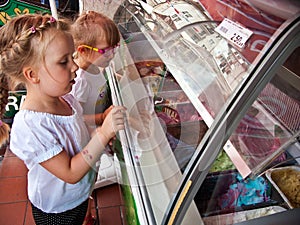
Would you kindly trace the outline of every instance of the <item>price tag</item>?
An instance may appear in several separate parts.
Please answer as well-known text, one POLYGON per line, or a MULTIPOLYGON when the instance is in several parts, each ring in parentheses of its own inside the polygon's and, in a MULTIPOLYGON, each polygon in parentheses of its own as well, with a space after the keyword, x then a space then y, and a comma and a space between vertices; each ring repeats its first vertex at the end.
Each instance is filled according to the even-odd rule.
POLYGON ((240 48, 243 48, 246 42, 250 37, 253 33, 252 31, 246 28, 241 26, 241 25, 230 20, 226 18, 215 28, 216 33, 217 32, 232 43, 240 48))

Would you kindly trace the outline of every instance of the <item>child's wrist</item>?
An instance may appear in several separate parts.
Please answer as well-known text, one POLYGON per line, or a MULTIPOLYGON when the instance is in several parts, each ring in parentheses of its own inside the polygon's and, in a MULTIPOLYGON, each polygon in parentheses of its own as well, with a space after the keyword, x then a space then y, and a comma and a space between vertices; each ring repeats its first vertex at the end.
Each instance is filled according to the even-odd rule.
POLYGON ((98 127, 97 129, 96 127, 96 132, 97 136, 102 144, 105 146, 106 146, 108 142, 109 142, 111 138, 106 134, 105 133, 104 131, 103 133, 102 127, 98 127))

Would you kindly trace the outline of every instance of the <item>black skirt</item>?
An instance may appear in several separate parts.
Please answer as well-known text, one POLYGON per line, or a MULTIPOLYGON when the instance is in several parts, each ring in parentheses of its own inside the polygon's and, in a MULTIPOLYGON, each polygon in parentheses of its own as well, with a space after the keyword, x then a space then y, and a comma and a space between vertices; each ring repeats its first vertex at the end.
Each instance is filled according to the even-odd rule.
POLYGON ((32 212, 36 225, 82 225, 87 211, 88 205, 89 200, 87 200, 75 208, 61 213, 46 213, 31 204, 32 206, 32 212))

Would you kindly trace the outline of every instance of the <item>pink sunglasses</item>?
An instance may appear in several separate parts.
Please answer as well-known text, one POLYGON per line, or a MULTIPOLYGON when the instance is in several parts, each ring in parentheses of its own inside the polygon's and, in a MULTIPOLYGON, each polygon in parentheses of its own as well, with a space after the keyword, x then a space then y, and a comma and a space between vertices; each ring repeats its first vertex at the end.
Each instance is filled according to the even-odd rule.
POLYGON ((111 53, 115 54, 119 47, 119 44, 113 47, 110 47, 102 49, 96 48, 97 47, 93 47, 86 45, 80 45, 80 46, 90 49, 99 53, 103 55, 113 54, 111 53))

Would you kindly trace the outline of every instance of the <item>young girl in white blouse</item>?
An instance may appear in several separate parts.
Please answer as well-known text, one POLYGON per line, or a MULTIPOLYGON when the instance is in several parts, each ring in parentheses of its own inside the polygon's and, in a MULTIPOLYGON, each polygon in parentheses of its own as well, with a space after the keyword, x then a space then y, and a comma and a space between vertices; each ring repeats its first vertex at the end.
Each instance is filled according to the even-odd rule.
POLYGON ((82 116, 83 111, 79 102, 69 93, 75 82, 75 71, 79 68, 73 61, 74 46, 73 39, 69 31, 69 23, 61 19, 57 20, 47 15, 26 14, 12 19, 0 29, 0 76, 6 76, 12 88, 20 83, 25 84, 27 93, 26 98, 19 112, 15 115, 11 130, 10 145, 11 151, 24 161, 28 169, 28 197, 32 204, 32 212, 36 225, 56 224, 82 224, 87 211, 88 199, 91 193, 95 177, 94 164, 99 158, 110 139, 115 136, 116 132, 124 128, 124 107, 118 106, 113 107, 106 117, 101 126, 96 129, 95 135, 91 138, 82 116))

